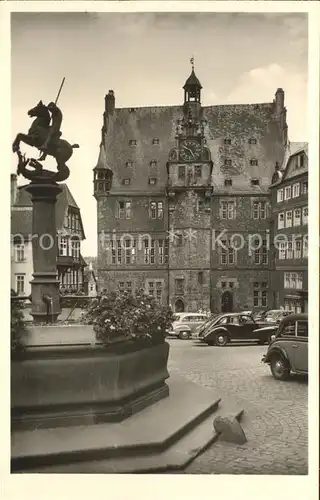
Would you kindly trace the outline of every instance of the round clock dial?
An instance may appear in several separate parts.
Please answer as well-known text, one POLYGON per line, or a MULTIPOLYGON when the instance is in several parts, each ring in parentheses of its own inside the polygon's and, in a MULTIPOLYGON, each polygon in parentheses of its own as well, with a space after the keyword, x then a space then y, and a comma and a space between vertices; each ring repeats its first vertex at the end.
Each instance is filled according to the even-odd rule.
POLYGON ((180 158, 185 161, 187 161, 198 160, 201 156, 201 145, 195 141, 187 140, 182 143, 180 147, 180 158))

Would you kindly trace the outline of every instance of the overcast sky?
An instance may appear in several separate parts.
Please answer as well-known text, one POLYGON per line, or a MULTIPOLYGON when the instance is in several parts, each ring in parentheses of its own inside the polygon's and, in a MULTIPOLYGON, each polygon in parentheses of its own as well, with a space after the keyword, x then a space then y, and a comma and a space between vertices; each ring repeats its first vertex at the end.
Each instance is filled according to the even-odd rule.
MULTIPOLYGON (((27 132, 30 122, 26 112, 41 99, 46 103, 55 99, 62 78, 67 77, 59 102, 64 118, 62 129, 64 138, 71 143, 79 143, 81 147, 68 162, 71 174, 67 182, 81 210, 87 240, 83 244, 83 256, 96 255, 96 203, 93 197, 92 170, 97 161, 104 107, 104 97, 110 88, 115 91, 116 107, 130 107, 181 104, 183 99, 182 87, 190 72, 190 57, 194 54, 196 73, 203 87, 202 100, 203 105, 234 103, 271 102, 278 86, 285 90, 288 115, 289 137, 291 141, 307 141, 307 15, 297 14, 187 13, 98 14, 74 13, 13 13, 12 19, 12 134, 27 132)), ((22 146, 24 152, 31 153, 31 148, 22 146)), ((51 158, 48 165, 54 167, 55 163, 51 158)), ((12 170, 16 167, 13 157, 12 170)))

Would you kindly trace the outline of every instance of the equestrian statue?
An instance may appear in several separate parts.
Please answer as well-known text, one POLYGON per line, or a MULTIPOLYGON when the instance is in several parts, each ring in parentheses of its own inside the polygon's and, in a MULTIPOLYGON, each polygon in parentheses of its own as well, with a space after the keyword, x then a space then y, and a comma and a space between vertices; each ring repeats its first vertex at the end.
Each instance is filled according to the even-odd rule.
POLYGON ((63 114, 57 105, 57 101, 59 96, 65 79, 63 79, 58 95, 55 102, 50 102, 47 106, 40 100, 36 106, 28 111, 29 117, 35 117, 27 134, 19 133, 14 140, 12 148, 14 152, 18 154, 19 159, 17 173, 22 174, 27 178, 31 180, 35 177, 41 177, 42 165, 40 162, 45 160, 48 155, 54 157, 57 163, 57 173, 53 173, 47 170, 43 171, 43 175, 51 177, 54 181, 61 181, 67 179, 70 173, 69 169, 66 164, 72 155, 75 148, 79 148, 79 144, 72 144, 61 138, 61 126, 63 118, 63 114), (21 152, 20 147, 21 142, 38 149, 41 153, 38 160, 33 159, 27 160, 21 152), (35 171, 26 170, 28 163, 35 171))

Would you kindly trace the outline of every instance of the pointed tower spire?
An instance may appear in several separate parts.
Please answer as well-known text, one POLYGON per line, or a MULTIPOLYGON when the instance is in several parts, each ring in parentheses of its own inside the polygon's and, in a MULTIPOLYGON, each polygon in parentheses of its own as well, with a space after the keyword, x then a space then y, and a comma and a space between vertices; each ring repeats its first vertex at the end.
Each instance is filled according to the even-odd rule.
POLYGON ((108 195, 112 185, 112 181, 113 173, 111 169, 109 168, 107 164, 105 147, 102 142, 100 145, 99 155, 98 159, 97 164, 93 170, 94 174, 94 195, 96 199, 100 196, 108 195))
POLYGON ((106 153, 104 144, 101 141, 99 152, 98 160, 95 169, 100 168, 107 168, 106 157, 106 153))
POLYGON ((201 101, 201 91, 202 87, 200 82, 196 75, 195 76, 194 65, 194 55, 190 60, 191 65, 192 69, 191 73, 189 77, 186 81, 183 87, 184 91, 185 91, 184 100, 185 103, 190 102, 195 102, 200 103, 201 101))

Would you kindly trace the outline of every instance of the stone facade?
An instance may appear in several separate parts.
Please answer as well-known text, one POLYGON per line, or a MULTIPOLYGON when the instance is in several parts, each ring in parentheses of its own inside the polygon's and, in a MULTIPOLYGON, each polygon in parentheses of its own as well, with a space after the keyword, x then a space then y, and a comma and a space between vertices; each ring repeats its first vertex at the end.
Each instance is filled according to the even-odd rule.
POLYGON ((97 202, 98 232, 98 276, 100 289, 117 290, 142 288, 179 310, 210 309, 214 311, 272 307, 273 297, 270 285, 271 260, 269 250, 248 252, 248 241, 260 238, 265 244, 270 235, 271 225, 270 193, 269 188, 276 163, 283 164, 287 139, 286 112, 283 89, 278 89, 272 103, 202 107, 200 83, 193 71, 184 86, 184 102, 179 106, 116 109, 113 90, 106 95, 99 159, 94 171, 94 192, 97 202), (243 239, 245 247, 233 253, 215 241, 222 232, 221 240, 237 245, 243 239))

